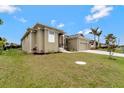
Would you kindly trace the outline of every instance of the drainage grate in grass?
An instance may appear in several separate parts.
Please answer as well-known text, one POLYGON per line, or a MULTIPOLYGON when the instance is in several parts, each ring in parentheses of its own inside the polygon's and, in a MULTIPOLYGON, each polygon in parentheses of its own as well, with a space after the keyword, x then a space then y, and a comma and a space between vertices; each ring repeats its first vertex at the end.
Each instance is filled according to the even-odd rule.
POLYGON ((88 63, 81 61, 76 61, 75 63, 79 65, 86 65, 88 63))

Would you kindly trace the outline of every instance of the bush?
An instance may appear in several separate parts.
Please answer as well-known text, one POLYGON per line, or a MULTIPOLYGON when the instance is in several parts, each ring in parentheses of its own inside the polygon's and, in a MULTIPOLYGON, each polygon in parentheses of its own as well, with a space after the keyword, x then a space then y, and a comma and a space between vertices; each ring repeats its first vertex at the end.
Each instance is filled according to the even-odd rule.
POLYGON ((2 41, 0 41, 0 56, 2 54, 4 42, 2 41))

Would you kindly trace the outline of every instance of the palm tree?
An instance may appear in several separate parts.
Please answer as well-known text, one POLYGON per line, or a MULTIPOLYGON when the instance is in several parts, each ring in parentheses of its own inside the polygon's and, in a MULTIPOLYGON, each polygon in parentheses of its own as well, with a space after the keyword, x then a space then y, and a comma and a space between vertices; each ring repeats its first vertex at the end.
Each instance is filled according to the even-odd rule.
POLYGON ((97 33, 98 39, 98 47, 100 47, 100 37, 102 33, 102 31, 98 31, 97 33))
POLYGON ((0 25, 4 24, 3 23, 2 19, 0 19, 0 25))
POLYGON ((107 46, 108 46, 109 56, 109 58, 112 58, 113 54, 112 52, 114 52, 116 45, 115 46, 116 41, 116 37, 112 34, 108 34, 105 38, 107 46))
POLYGON ((98 31, 99 27, 95 28, 97 29, 91 28, 91 30, 90 34, 93 34, 94 36, 94 42, 95 48, 97 48, 96 43, 96 38, 98 31))

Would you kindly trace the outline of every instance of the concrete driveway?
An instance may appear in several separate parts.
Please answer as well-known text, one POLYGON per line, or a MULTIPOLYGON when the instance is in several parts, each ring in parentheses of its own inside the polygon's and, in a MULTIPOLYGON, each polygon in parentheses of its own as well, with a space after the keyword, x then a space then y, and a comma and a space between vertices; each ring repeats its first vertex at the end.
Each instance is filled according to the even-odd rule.
MULTIPOLYGON (((78 52, 83 52, 92 53, 105 55, 109 55, 109 52, 105 51, 97 50, 83 50, 85 51, 80 51, 78 52)), ((114 56, 121 57, 124 57, 124 54, 118 53, 114 53, 113 57, 114 56)))

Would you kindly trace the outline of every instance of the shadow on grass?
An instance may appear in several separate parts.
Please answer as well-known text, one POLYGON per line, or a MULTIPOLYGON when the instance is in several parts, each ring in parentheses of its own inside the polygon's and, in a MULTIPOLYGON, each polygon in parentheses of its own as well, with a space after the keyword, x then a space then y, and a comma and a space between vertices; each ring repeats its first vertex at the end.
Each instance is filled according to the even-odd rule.
POLYGON ((113 57, 108 57, 109 60, 117 60, 117 58, 113 57))

